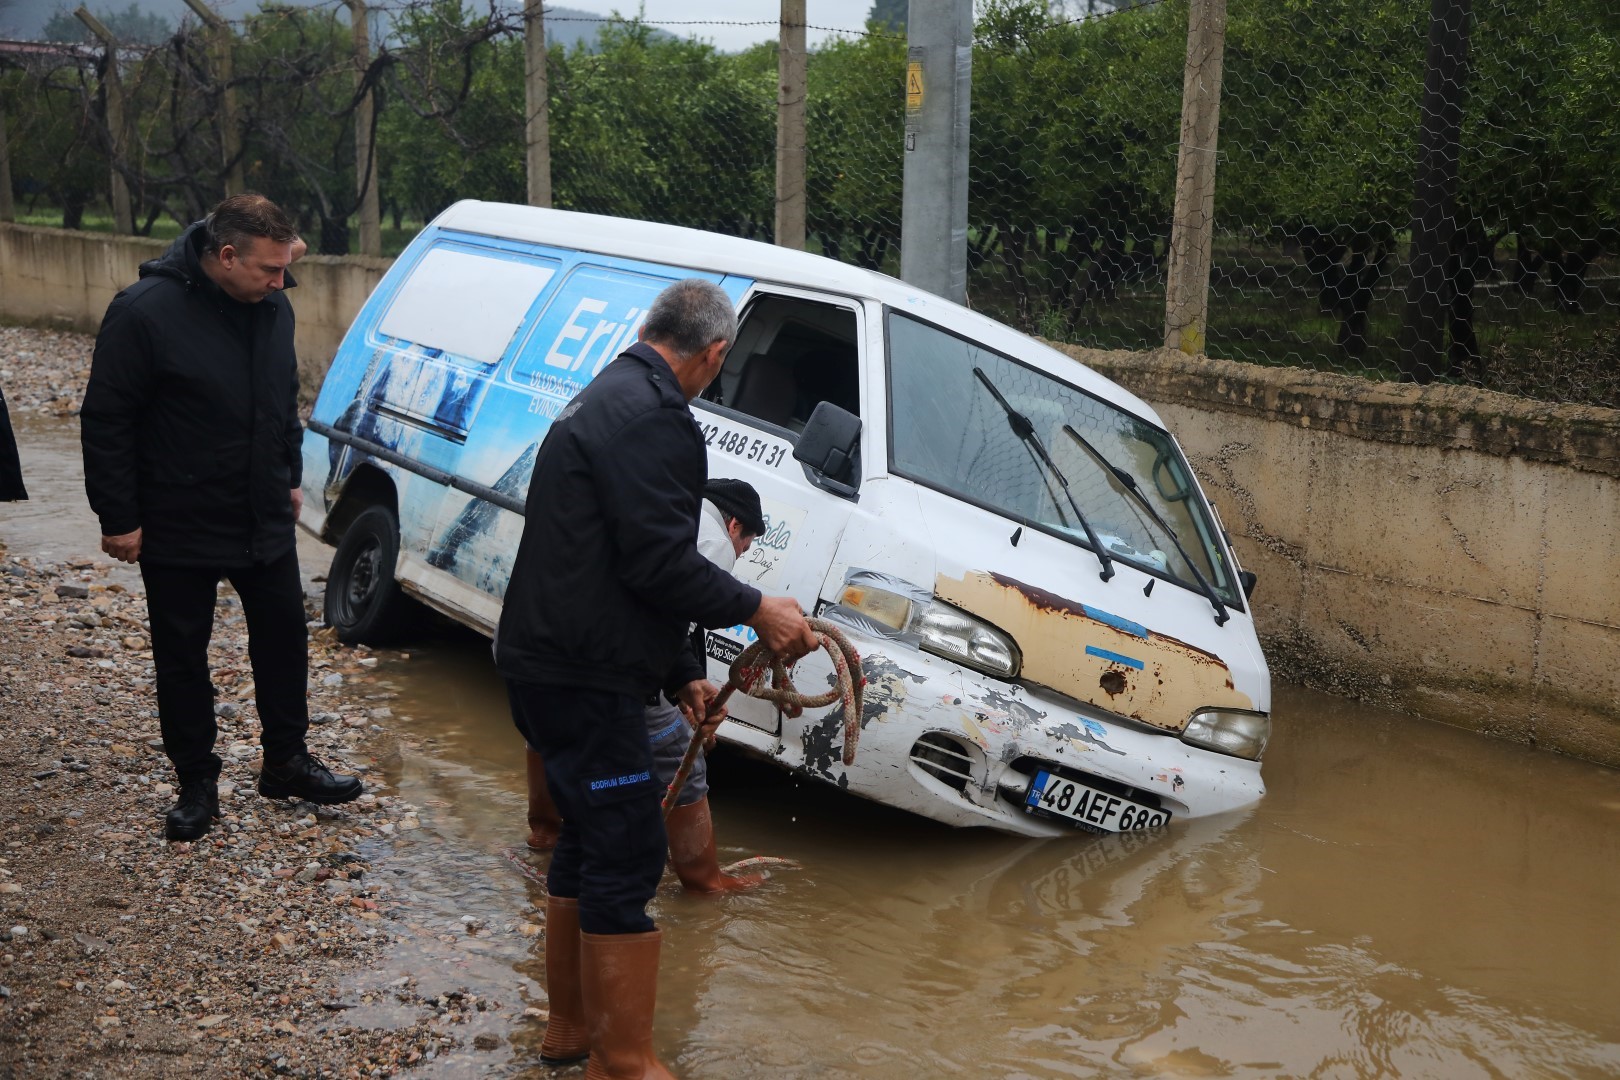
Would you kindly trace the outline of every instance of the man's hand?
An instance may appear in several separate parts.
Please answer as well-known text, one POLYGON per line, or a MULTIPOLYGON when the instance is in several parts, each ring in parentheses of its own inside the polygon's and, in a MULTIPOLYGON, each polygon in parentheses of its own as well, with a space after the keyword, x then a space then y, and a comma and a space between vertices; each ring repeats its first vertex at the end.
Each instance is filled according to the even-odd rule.
POLYGON ((301 488, 295 487, 290 490, 290 495, 292 508, 295 521, 300 517, 303 503, 303 494, 301 488))
POLYGON ((140 555, 142 540, 142 530, 138 528, 132 532, 115 536, 103 536, 101 542, 101 550, 120 561, 131 563, 136 563, 140 555))
POLYGON ((723 708, 711 715, 709 711, 710 703, 719 695, 719 688, 705 678, 686 683, 677 693, 678 706, 682 714, 695 731, 703 727, 707 743, 712 744, 714 731, 725 717, 727 711, 723 708))
POLYGON ((758 633, 760 640, 786 664, 791 664, 817 647, 818 643, 797 601, 789 597, 764 596, 754 615, 745 622, 758 633))

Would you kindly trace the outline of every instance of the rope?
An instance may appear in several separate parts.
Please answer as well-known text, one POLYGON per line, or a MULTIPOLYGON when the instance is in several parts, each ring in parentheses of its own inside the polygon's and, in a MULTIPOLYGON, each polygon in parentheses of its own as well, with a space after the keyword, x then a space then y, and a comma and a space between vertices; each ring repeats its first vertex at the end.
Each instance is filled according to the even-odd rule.
MULTIPOLYGON (((731 665, 727 684, 709 706, 711 712, 722 708, 734 691, 741 690, 749 696, 772 702, 795 715, 807 708, 820 708, 841 700, 844 714, 843 763, 847 766, 854 763, 860 728, 865 680, 860 673, 860 658, 838 626, 823 619, 811 618, 808 622, 819 643, 831 656, 836 674, 835 685, 822 694, 808 695, 800 692, 791 681, 786 666, 761 642, 756 642, 743 651, 731 665), (768 686, 762 678, 768 671, 772 677, 768 686)), ((663 811, 666 818, 674 806, 677 794, 684 786, 704 742, 701 723, 694 732, 685 754, 663 800, 663 811)))

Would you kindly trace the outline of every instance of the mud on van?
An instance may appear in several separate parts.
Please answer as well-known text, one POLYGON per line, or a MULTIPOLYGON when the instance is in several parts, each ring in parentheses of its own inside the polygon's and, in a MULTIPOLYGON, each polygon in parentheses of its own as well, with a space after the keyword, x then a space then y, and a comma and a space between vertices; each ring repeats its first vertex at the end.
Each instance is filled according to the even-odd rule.
MULTIPOLYGON (((741 325, 720 375, 692 408, 708 445, 710 475, 744 478, 760 492, 769 527, 736 568, 741 576, 848 627, 868 679, 857 760, 842 764, 839 708, 789 719, 756 699, 736 700, 720 738, 851 793, 948 823, 1032 835, 1150 830, 1239 808, 1263 795, 1259 763, 1269 734, 1270 682, 1231 545, 1174 439, 1147 404, 1068 357, 984 317, 889 278, 805 253, 677 227, 467 200, 443 212, 401 255, 360 312, 328 372, 306 434, 303 526, 337 547, 327 589, 327 617, 346 640, 376 640, 392 629, 406 596, 492 634, 518 542, 532 462, 553 418, 636 334, 654 295, 675 279, 704 276, 736 299, 741 325)), ((708 632, 710 671, 716 682, 754 633, 742 625, 708 632)), ((802 660, 794 678, 808 688, 832 677, 825 653, 802 660)))

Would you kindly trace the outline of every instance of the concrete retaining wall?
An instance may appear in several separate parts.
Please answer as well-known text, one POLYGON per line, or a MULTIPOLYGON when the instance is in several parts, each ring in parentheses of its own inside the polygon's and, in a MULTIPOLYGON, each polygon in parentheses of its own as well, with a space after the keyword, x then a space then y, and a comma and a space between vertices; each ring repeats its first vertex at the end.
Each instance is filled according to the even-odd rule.
POLYGON ((1465 387, 1404 385, 1184 356, 1176 352, 1108 353, 1069 348, 1068 352, 1154 403, 1184 446, 1221 511, 1245 565, 1260 577, 1253 603, 1275 676, 1403 709, 1425 717, 1620 767, 1620 467, 1620 411, 1547 405, 1465 387))
MULTIPOLYGON (((1101 352, 1070 348, 1066 351, 1154 403, 1183 443, 1221 510, 1245 564, 1261 579, 1253 602, 1275 675, 1506 738, 1620 767, 1620 421, 1620 413, 1603 409, 1549 406, 1467 388, 1382 384, 1324 374, 1156 353, 1101 352)), ((0 317, 94 329, 116 290, 134 280, 137 264, 162 250, 160 241, 0 224, 0 317)), ((389 264, 384 259, 313 257, 297 264, 298 347, 308 389, 313 393, 348 324, 389 264)))
MULTIPOLYGON (((133 237, 0 223, 0 318, 95 331, 108 304, 119 290, 136 281, 138 264, 162 253, 168 242, 133 237)), ((384 258, 308 256, 296 263, 294 273, 299 286, 291 293, 297 318, 296 344, 306 385, 318 385, 350 322, 392 261, 384 258)))

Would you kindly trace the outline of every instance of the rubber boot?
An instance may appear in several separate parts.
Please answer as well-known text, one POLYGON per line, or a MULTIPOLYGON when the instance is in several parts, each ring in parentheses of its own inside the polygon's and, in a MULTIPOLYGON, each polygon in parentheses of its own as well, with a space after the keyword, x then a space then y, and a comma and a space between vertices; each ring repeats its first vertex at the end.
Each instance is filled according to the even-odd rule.
POLYGON ((547 990, 550 1003, 550 1018, 540 1050, 541 1062, 548 1065, 574 1064, 585 1059, 590 1051, 589 1032, 586 1025, 580 972, 581 944, 577 899, 548 896, 546 907, 546 948, 545 959, 547 990))
POLYGON ((584 1080, 675 1080, 671 1073, 652 1055, 652 1030, 656 993, 661 931, 634 934, 581 934, 584 1005, 590 1033, 590 1055, 584 1080))
POLYGON ((526 842, 529 848, 535 850, 550 850, 555 848, 560 834, 561 817, 550 795, 541 756, 529 748, 526 752, 526 763, 528 787, 528 812, 527 819, 530 832, 526 842))
POLYGON ((765 879, 764 874, 729 875, 722 872, 719 866, 709 800, 705 797, 693 803, 674 808, 665 821, 672 864, 684 888, 692 894, 711 895, 746 890, 761 884, 765 879))

